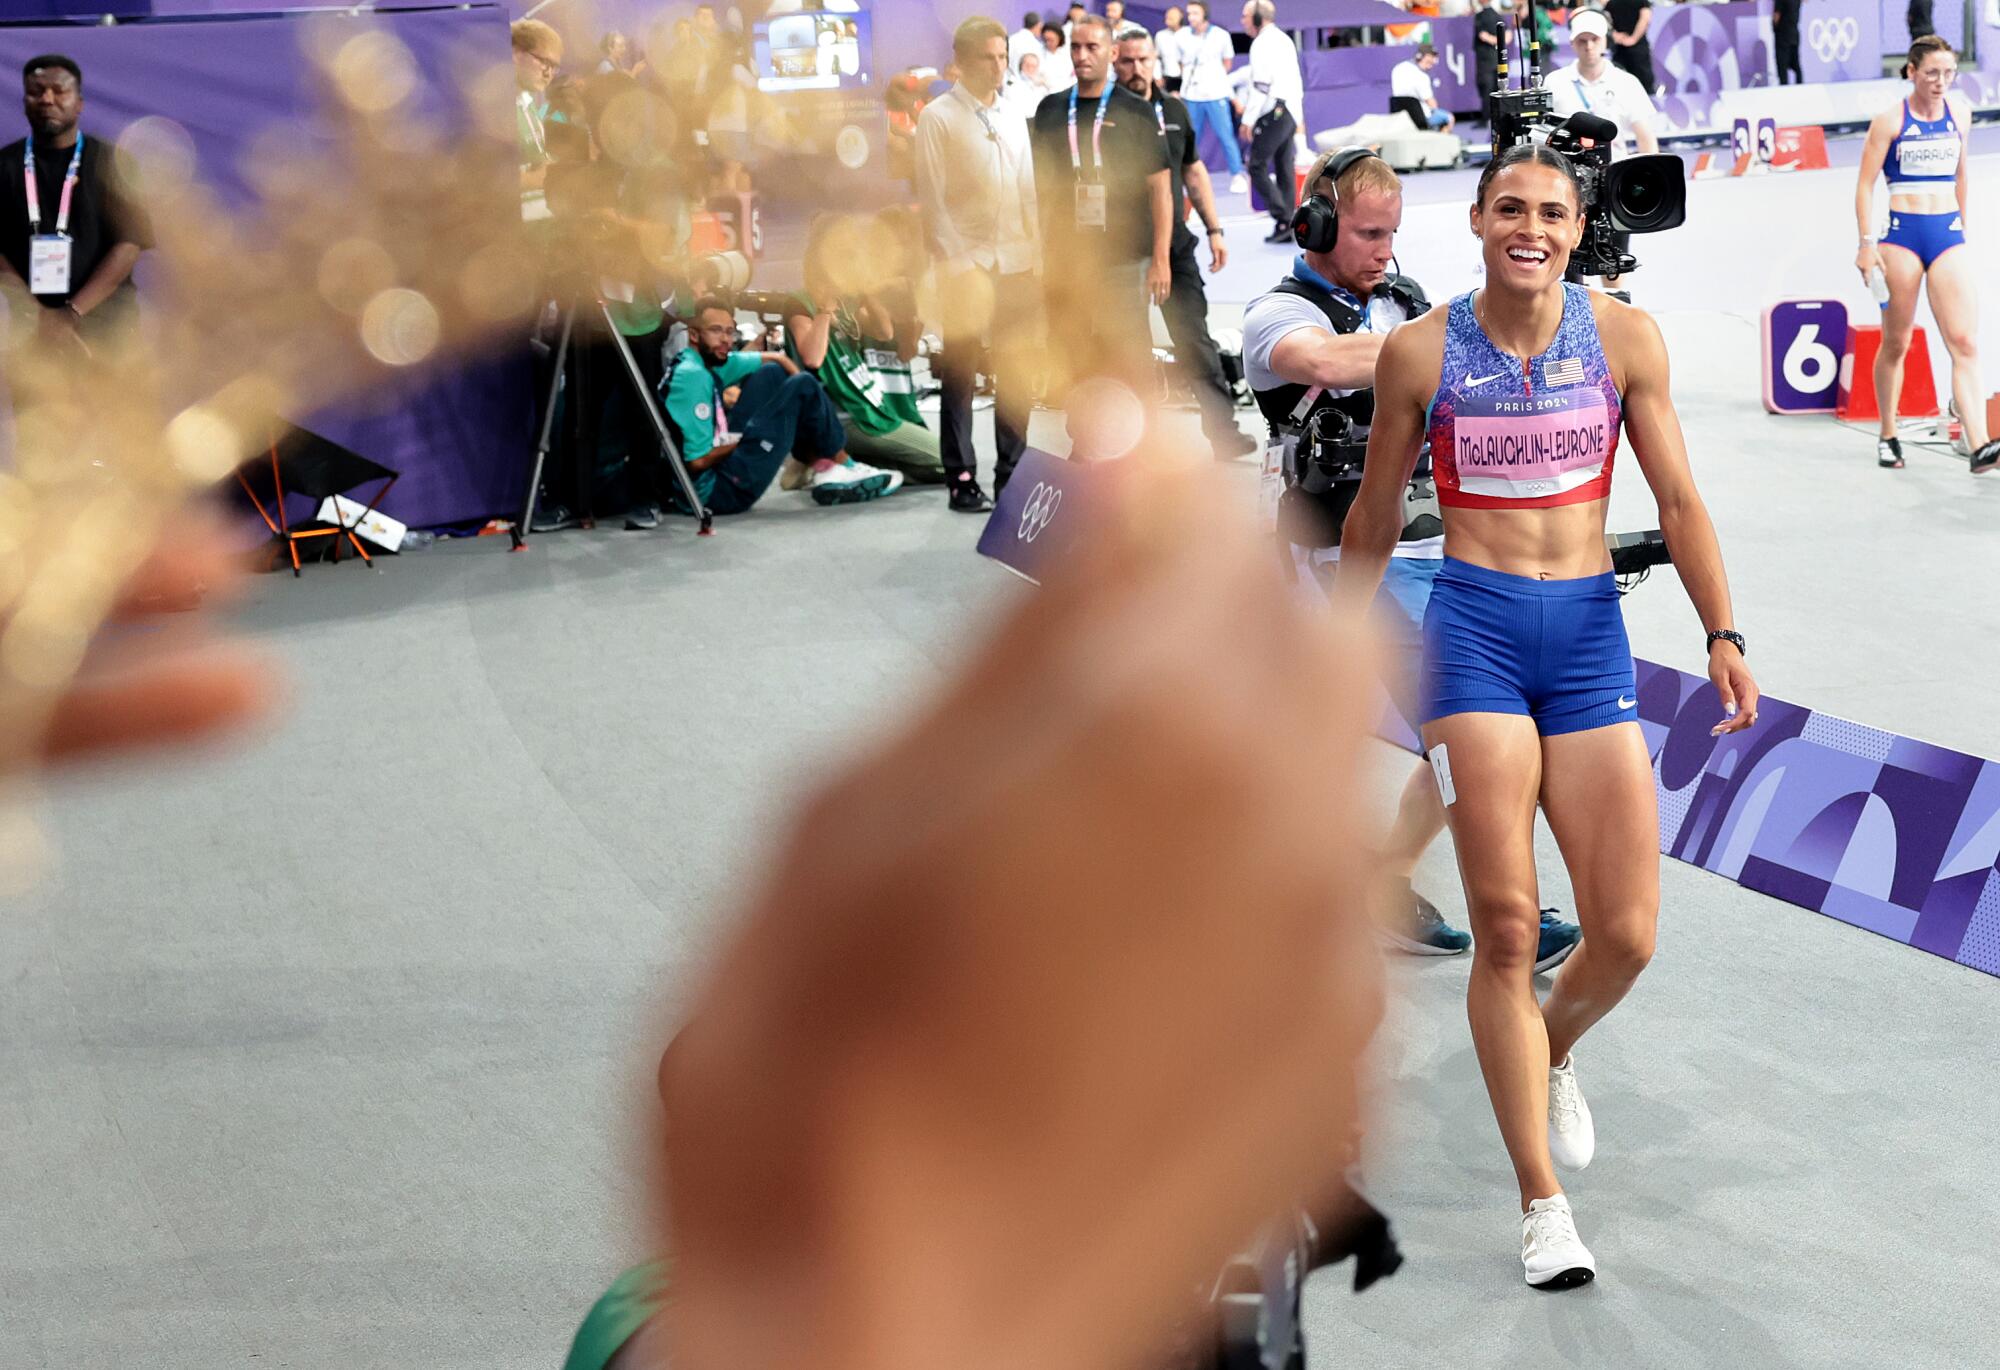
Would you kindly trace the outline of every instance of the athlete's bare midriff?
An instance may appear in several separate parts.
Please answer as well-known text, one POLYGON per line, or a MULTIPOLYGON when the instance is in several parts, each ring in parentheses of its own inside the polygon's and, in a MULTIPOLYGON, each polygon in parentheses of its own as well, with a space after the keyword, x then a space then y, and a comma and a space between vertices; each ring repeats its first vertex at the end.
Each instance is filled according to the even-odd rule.
POLYGON ((1570 505, 1532 509, 1482 509, 1450 508, 1443 511, 1446 556, 1512 575, 1545 580, 1580 579, 1608 572, 1612 566, 1604 540, 1609 500, 1597 500, 1570 505))

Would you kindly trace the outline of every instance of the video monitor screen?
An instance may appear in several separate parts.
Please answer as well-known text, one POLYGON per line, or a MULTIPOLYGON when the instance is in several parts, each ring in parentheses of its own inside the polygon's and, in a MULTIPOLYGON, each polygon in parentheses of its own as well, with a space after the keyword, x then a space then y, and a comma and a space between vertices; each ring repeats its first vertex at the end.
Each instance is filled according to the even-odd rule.
POLYGON ((871 81, 871 15, 863 11, 828 10, 784 13, 757 22, 753 31, 754 62, 759 90, 767 92, 854 89, 867 87, 871 81))

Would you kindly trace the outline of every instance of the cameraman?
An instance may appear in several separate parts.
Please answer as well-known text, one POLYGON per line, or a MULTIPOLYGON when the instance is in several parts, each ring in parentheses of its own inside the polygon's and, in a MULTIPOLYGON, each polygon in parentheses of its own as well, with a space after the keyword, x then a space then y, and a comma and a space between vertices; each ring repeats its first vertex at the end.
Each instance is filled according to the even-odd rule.
MULTIPOLYGON (((1584 111, 1607 119, 1618 128, 1610 147, 1613 160, 1626 155, 1628 139, 1636 142, 1640 154, 1656 153, 1660 148, 1652 125, 1658 113, 1649 94, 1636 76, 1607 59, 1610 23, 1601 11, 1579 9, 1570 16, 1570 34, 1577 61, 1550 74, 1543 83, 1551 98, 1551 111, 1562 119, 1584 111)), ((1613 236, 1619 252, 1630 250, 1630 233, 1618 233, 1613 236)), ((1606 290, 1615 290, 1622 277, 1608 276, 1602 279, 1606 290)))
MULTIPOLYGON (((1291 446, 1279 524, 1297 559, 1316 581, 1338 565, 1338 528, 1359 487, 1361 457, 1373 415, 1373 371, 1388 332, 1430 308, 1418 283, 1393 271, 1395 237, 1402 218, 1401 180, 1385 161, 1366 149, 1349 149, 1316 158, 1305 181, 1305 199, 1294 221, 1294 239, 1302 249, 1286 279, 1251 303, 1243 321, 1245 373, 1276 446, 1291 446), (1317 496, 1300 486, 1324 484, 1324 473, 1346 462, 1348 469, 1317 496)), ((1443 556, 1442 528, 1427 467, 1421 465, 1406 497, 1406 523, 1384 579, 1383 628, 1396 653, 1389 675, 1393 702, 1414 733, 1418 730, 1416 691, 1424 611, 1443 556)), ((1436 908, 1409 888, 1417 861, 1445 826, 1444 810, 1427 765, 1419 764, 1406 784, 1384 854, 1388 942, 1415 955, 1456 955, 1471 947, 1470 935, 1446 924, 1436 908)), ((1544 970, 1562 961, 1578 940, 1577 928, 1545 916, 1537 963, 1544 970)))

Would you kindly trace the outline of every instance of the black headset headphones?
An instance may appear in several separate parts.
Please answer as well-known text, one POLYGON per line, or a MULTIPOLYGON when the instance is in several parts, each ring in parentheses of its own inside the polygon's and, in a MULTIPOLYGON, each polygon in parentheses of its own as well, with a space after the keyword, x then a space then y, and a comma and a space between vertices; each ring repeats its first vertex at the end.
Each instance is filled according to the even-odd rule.
POLYGON ((1319 179, 1326 182, 1328 189, 1324 195, 1313 189, 1296 210, 1291 222, 1293 240, 1302 250, 1324 254, 1334 249, 1338 231, 1337 180, 1359 162, 1378 155, 1374 150, 1363 147, 1343 150, 1328 161, 1319 179))

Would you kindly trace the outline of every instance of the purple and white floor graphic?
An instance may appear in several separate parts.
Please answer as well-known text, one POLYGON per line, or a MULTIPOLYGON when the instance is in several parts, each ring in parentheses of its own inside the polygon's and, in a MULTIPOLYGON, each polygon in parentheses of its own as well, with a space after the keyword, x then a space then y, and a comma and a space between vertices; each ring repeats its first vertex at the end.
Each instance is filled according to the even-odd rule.
POLYGON ((1720 740, 1709 736, 1722 711, 1708 680, 1639 659, 1639 714, 1658 782, 1662 851, 1761 892, 2000 977, 2000 763, 1889 733, 1765 696, 1756 728, 1720 740))

